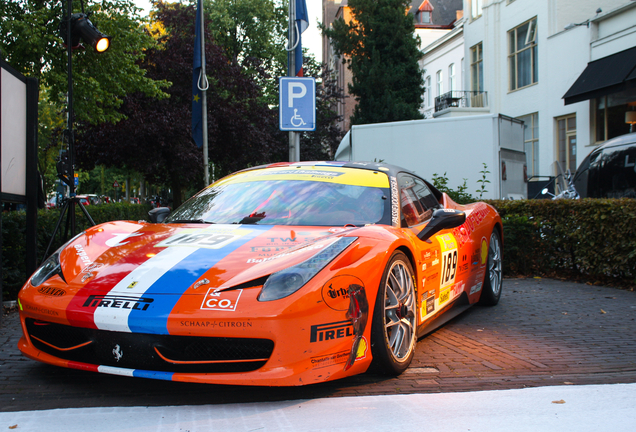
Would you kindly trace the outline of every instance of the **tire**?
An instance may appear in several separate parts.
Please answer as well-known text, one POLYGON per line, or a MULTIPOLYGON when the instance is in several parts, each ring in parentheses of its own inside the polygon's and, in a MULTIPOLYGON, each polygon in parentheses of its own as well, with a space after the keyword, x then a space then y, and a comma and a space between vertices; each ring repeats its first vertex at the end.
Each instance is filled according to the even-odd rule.
POLYGON ((395 376, 401 374, 410 364, 414 355, 414 350, 417 339, 417 302, 412 268, 408 259, 402 252, 396 251, 392 256, 384 272, 377 296, 373 315, 372 332, 372 349, 373 359, 372 370, 379 373, 395 376))
POLYGON ((502 247, 500 237, 498 231, 494 228, 490 238, 490 242, 488 250, 487 267, 487 272, 485 276, 480 302, 482 305, 493 306, 497 304, 501 296, 503 279, 502 278, 502 247))

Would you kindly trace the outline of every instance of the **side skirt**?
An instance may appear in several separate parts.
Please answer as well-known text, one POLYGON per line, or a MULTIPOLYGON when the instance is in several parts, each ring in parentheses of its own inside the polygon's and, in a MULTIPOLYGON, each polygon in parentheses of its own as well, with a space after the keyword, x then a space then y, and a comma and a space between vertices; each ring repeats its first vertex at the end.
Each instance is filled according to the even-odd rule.
POLYGON ((418 339, 435 330, 460 314, 472 306, 469 302, 467 294, 464 291, 456 300, 438 313, 435 317, 430 320, 428 320, 418 327, 417 336, 418 334, 418 339))

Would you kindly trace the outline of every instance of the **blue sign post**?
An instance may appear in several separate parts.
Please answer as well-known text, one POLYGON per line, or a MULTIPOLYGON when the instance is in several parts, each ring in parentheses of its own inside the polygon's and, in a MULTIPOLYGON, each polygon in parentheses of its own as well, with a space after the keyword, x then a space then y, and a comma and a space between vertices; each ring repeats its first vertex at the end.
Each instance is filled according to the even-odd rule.
POLYGON ((288 77, 280 77, 279 107, 280 127, 280 131, 314 131, 316 127, 316 103, 315 78, 288 77))

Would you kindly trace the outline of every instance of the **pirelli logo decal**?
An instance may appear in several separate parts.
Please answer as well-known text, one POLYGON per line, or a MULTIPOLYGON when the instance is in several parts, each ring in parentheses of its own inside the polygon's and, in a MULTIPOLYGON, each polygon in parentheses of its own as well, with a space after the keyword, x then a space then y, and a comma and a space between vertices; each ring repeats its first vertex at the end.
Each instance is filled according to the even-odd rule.
POLYGON ((110 295, 90 295, 81 307, 96 308, 105 307, 121 309, 139 310, 143 311, 147 310, 154 299, 145 297, 124 296, 110 295))
POLYGON ((348 337, 353 337, 353 329, 351 321, 346 320, 331 323, 315 325, 311 326, 310 333, 310 343, 319 342, 338 339, 348 337))

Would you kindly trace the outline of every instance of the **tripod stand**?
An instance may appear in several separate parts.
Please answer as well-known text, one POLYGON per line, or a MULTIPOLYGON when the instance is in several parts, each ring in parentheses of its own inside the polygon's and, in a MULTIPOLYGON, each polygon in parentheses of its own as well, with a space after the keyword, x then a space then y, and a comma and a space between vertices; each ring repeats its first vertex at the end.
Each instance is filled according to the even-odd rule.
POLYGON ((66 19, 62 21, 61 25, 66 27, 63 37, 65 39, 67 51, 67 84, 68 88, 67 99, 68 106, 67 117, 67 129, 63 132, 68 144, 68 160, 62 155, 57 165, 58 178, 64 182, 69 188, 70 192, 70 197, 64 200, 63 206, 59 217, 44 255, 44 259, 46 259, 52 244, 59 229, 65 213, 67 214, 66 225, 63 240, 64 243, 68 238, 69 228, 72 236, 76 235, 75 205, 78 205, 92 226, 96 225, 94 221, 84 206, 76 196, 75 192, 74 173, 74 161, 75 155, 73 125, 74 118, 73 103, 72 57, 72 37, 73 33, 72 28, 72 0, 67 0, 67 14, 66 19))

